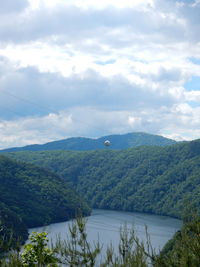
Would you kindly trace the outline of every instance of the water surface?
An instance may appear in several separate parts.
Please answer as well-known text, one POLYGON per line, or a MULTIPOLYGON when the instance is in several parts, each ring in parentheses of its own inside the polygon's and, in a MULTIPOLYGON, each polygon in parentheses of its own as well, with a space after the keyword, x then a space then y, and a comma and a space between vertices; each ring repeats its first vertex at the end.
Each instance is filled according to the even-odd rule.
MULTIPOLYGON (((153 248, 158 252, 165 244, 174 234, 180 228, 182 224, 180 220, 165 216, 151 215, 142 213, 128 212, 115 211, 105 210, 97 209, 99 210, 93 210, 91 216, 87 217, 87 224, 88 240, 92 243, 95 241, 99 240, 102 245, 103 243, 103 252, 106 248, 112 241, 112 243, 116 251, 119 243, 119 230, 121 225, 127 224, 128 228, 134 227, 136 234, 140 240, 146 240, 146 236, 145 225, 147 226, 153 248)), ((48 233, 48 237, 54 241, 59 234, 63 240, 65 239, 68 232, 68 226, 72 222, 68 221, 66 222, 58 223, 49 225, 44 227, 39 227, 30 229, 29 232, 37 231, 38 232, 46 231, 48 233)))

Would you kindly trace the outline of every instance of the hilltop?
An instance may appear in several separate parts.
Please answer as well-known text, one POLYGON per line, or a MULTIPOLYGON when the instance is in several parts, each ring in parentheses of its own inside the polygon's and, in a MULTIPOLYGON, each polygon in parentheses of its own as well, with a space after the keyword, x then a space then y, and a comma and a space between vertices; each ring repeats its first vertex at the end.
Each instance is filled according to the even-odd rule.
POLYGON ((139 146, 144 145, 165 146, 177 143, 176 141, 157 135, 139 132, 134 133, 130 133, 119 135, 111 135, 102 137, 95 139, 88 138, 82 137, 74 137, 62 140, 50 142, 44 144, 38 145, 40 144, 29 145, 22 147, 17 147, 0 150, 0 152, 6 152, 29 151, 38 151, 61 150, 70 150, 81 151, 105 149, 113 149, 111 150, 125 149, 139 146), (111 142, 111 146, 105 148, 103 144, 105 140, 109 140, 111 142))

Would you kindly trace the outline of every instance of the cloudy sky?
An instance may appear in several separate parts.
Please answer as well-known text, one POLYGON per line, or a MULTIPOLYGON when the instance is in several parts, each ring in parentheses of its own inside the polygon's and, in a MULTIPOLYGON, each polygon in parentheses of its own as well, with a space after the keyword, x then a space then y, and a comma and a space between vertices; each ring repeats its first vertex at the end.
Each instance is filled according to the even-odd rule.
POLYGON ((0 148, 25 145, 35 143, 42 143, 74 136, 98 137, 103 135, 133 132, 145 132, 161 135, 178 140, 188 140, 200 138, 200 0, 195 0, 100 0, 0 0, 0 148))

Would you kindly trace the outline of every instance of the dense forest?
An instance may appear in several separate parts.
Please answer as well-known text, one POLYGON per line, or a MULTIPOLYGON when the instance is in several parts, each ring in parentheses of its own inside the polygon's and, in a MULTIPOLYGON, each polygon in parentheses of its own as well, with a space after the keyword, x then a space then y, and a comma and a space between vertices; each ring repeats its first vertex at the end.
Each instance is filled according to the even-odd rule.
POLYGON ((18 215, 14 212, 10 210, 7 206, 0 202, 0 256, 2 254, 1 253, 7 251, 11 248, 16 248, 28 238, 28 233, 27 228, 26 226, 18 215))
POLYGON ((139 132, 134 133, 130 133, 121 135, 110 135, 95 139, 79 137, 75 137, 57 141, 50 142, 42 145, 29 145, 22 147, 10 148, 2 150, 0 152, 7 152, 28 151, 38 151, 61 150, 74 150, 81 151, 105 149, 125 149, 139 146, 144 145, 151 145, 164 146, 177 143, 176 141, 160 136, 139 132), (105 147, 103 144, 105 140, 109 140, 113 147, 105 147))
POLYGON ((90 213, 90 209, 84 200, 77 195, 77 194, 66 181, 50 171, 25 163, 20 163, 0 155, 0 236, 2 236, 4 241, 8 241, 9 237, 13 242, 11 242, 10 246, 14 245, 15 241, 24 241, 27 237, 27 227, 33 227, 51 223, 63 221, 75 217, 79 212, 85 215, 90 213))
MULTIPOLYGON (((145 246, 138 241, 137 237, 129 237, 125 234, 126 240, 118 255, 113 254, 112 250, 108 248, 104 266, 109 262, 113 266, 147 266, 150 260, 153 266, 175 266, 179 267, 186 266, 197 267, 200 261, 199 255, 200 247, 200 216, 191 216, 191 211, 196 209, 199 214, 200 194, 200 139, 189 142, 179 143, 164 147, 158 146, 142 146, 125 150, 68 151, 28 151, 4 153, 0 158, 0 250, 5 251, 16 246, 17 242, 27 239, 27 227, 35 226, 68 219, 74 217, 80 210, 83 215, 91 213, 85 201, 81 201, 83 196, 92 207, 99 208, 144 212, 182 217, 184 220, 184 224, 181 230, 177 232, 173 239, 169 241, 159 255, 151 254, 150 251, 145 251, 145 246), (190 210, 184 214, 188 215, 183 218, 182 213, 186 202, 190 210), (123 254, 123 249, 127 249, 127 246, 132 248, 127 254, 123 254), (80 198, 74 192, 79 192, 80 198), (130 244, 125 242, 135 242, 130 244)), ((74 261, 83 261, 94 262, 101 251, 99 246, 93 252, 92 249, 87 253, 80 254, 81 247, 76 251, 71 251, 73 238, 84 238, 80 240, 75 240, 85 248, 87 234, 81 225, 80 229, 73 227, 71 233, 74 237, 67 243, 60 244, 51 251, 44 247, 42 252, 52 256, 44 259, 56 262, 58 267, 61 262, 57 257, 58 250, 67 262, 74 261), (73 234, 73 229, 80 230, 80 233, 73 234)), ((45 234, 39 234, 32 237, 33 245, 26 246, 23 254, 12 254, 8 261, 2 260, 2 266, 25 266, 31 260, 33 250, 40 237, 47 246, 45 234)), ((38 254, 38 262, 42 259, 38 254)))
POLYGON ((164 147, 152 146, 146 146, 117 151, 89 151, 85 152, 65 151, 25 152, 7 153, 8 156, 19 160, 32 162, 36 165, 42 166, 57 173, 73 186, 78 192, 88 200, 92 207, 99 208, 145 212, 180 217, 185 198, 199 209, 200 205, 200 175, 200 140, 196 140, 190 142, 180 143, 164 147))

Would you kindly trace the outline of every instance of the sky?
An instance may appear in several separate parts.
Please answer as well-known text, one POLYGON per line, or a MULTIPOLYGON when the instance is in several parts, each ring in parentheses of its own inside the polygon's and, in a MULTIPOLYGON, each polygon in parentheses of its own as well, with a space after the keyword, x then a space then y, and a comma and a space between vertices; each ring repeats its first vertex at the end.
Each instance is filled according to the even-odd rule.
POLYGON ((44 0, 7 0, 0 3, 0 149, 9 147, 48 142, 74 136, 82 136, 94 138, 111 134, 122 134, 130 132, 144 132, 160 135, 177 140, 191 140, 200 138, 200 0, 177 1, 173 0, 44 0))

